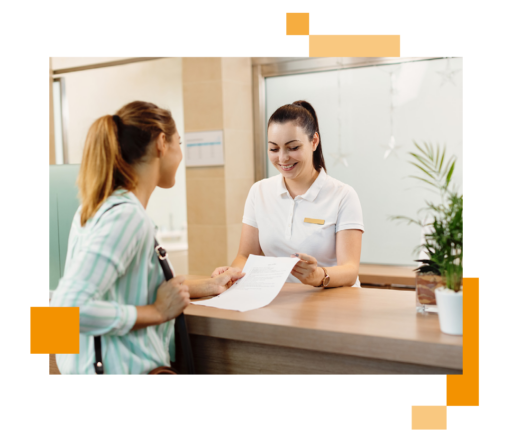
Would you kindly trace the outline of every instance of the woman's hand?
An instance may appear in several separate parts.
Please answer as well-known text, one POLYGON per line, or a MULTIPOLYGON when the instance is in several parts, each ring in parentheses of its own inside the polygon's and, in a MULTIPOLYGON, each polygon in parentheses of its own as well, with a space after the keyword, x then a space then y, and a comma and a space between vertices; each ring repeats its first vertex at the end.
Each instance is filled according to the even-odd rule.
MULTIPOLYGON (((222 293, 232 286, 233 283, 245 275, 239 268, 227 267, 225 271, 218 275, 212 276, 212 280, 210 281, 212 288, 212 294, 218 294, 222 293)), ((218 268, 215 270, 222 269, 223 268, 218 268)))
POLYGON ((290 257, 297 257, 301 259, 294 267, 291 272, 291 274, 300 280, 303 284, 307 284, 316 287, 320 285, 325 275, 323 270, 319 267, 315 258, 306 254, 300 253, 295 254, 290 257))
POLYGON ((182 312, 190 303, 189 289, 188 286, 183 284, 185 280, 185 276, 178 276, 168 281, 164 281, 160 286, 157 291, 156 299, 153 305, 161 315, 162 323, 172 320, 182 313, 182 312))
POLYGON ((228 266, 223 266, 221 267, 217 267, 213 272, 211 276, 211 278, 212 278, 223 273, 229 269, 231 268, 228 266))

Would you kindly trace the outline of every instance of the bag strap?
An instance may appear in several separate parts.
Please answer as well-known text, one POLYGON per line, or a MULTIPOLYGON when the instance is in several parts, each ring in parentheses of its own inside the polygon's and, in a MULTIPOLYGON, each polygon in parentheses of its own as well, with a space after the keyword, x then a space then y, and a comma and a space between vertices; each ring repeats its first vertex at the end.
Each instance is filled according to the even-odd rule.
MULTIPOLYGON (((175 332, 179 335, 183 354, 184 355, 187 374, 195 374, 195 370, 192 351, 184 314, 182 312, 175 320, 175 332)), ((155 248, 155 252, 156 252, 166 280, 168 281, 174 277, 171 269, 167 260, 167 251, 160 245, 156 239, 154 240, 155 248)))

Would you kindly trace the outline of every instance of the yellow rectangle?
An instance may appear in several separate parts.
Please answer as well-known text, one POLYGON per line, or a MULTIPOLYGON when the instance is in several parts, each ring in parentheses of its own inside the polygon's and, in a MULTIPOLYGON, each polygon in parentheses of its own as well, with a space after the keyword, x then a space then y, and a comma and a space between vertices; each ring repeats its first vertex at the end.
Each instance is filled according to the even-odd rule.
POLYGON ((309 223, 314 224, 324 225, 325 221, 326 220, 319 219, 305 218, 304 221, 305 223, 309 223))
POLYGON ((412 406, 412 430, 447 430, 447 406, 412 406))
POLYGON ((286 13, 286 35, 309 35, 309 13, 286 13))
POLYGON ((79 307, 31 307, 31 354, 79 354, 79 307))
POLYGON ((309 57, 400 57, 400 35, 309 35, 309 57))

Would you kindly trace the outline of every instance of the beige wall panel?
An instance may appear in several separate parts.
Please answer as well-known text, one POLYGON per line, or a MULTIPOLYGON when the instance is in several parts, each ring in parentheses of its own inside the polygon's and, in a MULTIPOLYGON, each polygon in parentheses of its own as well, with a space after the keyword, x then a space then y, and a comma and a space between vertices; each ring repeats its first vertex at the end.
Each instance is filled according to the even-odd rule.
POLYGON ((227 239, 227 228, 225 225, 221 226, 215 225, 189 225, 188 230, 189 258, 189 274, 194 275, 210 275, 216 267, 227 265, 228 263, 226 247, 227 239))
POLYGON ((182 58, 183 66, 183 82, 186 83, 202 82, 207 81, 219 81, 222 79, 221 58, 182 58))
POLYGON ((224 179, 225 175, 225 171, 223 166, 216 166, 214 167, 190 167, 186 169, 187 178, 196 179, 208 179, 212 178, 213 179, 217 178, 224 179))
POLYGON ((205 82, 183 83, 183 96, 185 120, 185 132, 205 131, 214 130, 223 130, 222 93, 222 83, 220 82, 205 82))
POLYGON ((245 83, 230 81, 223 81, 222 91, 223 101, 224 129, 241 129, 252 130, 253 123, 252 116, 252 88, 250 83, 245 83))
POLYGON ((222 77, 223 81, 230 81, 241 82, 251 84, 252 78, 251 71, 252 73, 251 59, 247 57, 243 58, 239 57, 226 57, 222 59, 222 77))
POLYGON ((188 221, 189 225, 226 225, 226 192, 224 179, 220 178, 200 179, 191 178, 187 175, 186 183, 187 187, 187 195, 188 221))
POLYGON ((50 57, 49 64, 49 96, 50 100, 49 104, 49 111, 50 115, 49 122, 49 164, 55 164, 55 137, 54 128, 53 91, 53 83, 52 64, 52 60, 50 57))
POLYGON ((226 218, 227 224, 232 224, 241 223, 243 215, 246 200, 250 189, 254 182, 253 178, 243 178, 237 179, 225 178, 226 196, 226 218))
POLYGON ((254 156, 253 135, 252 130, 246 130, 224 129, 224 143, 225 165, 226 175, 230 178, 250 178, 254 180, 254 156))
POLYGON ((243 224, 241 222, 236 224, 232 224, 227 226, 227 257, 229 266, 233 262, 238 252, 243 224))

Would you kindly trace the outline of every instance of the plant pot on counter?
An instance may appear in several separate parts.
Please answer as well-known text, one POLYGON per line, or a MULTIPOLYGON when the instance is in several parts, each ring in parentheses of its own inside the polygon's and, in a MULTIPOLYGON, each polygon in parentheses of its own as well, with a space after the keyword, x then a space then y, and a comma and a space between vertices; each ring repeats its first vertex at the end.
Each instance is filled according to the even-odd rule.
POLYGON ((462 286, 460 292, 455 292, 452 290, 445 287, 440 287, 435 290, 441 331, 444 333, 452 335, 462 335, 463 331, 463 301, 462 286))
POLYGON ((416 279, 416 309, 418 313, 437 312, 437 304, 435 292, 436 289, 445 286, 445 278, 439 275, 431 274, 417 274, 416 279))

